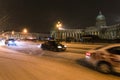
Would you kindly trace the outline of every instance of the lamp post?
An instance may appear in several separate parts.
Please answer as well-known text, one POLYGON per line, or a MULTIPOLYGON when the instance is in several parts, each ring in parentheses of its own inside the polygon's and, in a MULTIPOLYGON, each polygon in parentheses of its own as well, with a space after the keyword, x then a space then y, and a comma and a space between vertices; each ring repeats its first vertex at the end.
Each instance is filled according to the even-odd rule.
POLYGON ((59 20, 56 25, 57 29, 57 34, 58 32, 57 37, 57 39, 60 40, 61 39, 60 36, 60 31, 59 31, 62 26, 62 24, 59 20))
POLYGON ((14 29, 11 33, 12 33, 13 36, 15 33, 14 29))
POLYGON ((25 27, 23 30, 24 35, 25 33, 26 35, 28 31, 25 27))
POLYGON ((25 27, 23 30, 24 37, 26 40, 27 36, 26 34, 28 33, 28 31, 25 27))
POLYGON ((14 29, 11 33, 11 38, 15 38, 14 33, 15 35, 15 33, 14 29))

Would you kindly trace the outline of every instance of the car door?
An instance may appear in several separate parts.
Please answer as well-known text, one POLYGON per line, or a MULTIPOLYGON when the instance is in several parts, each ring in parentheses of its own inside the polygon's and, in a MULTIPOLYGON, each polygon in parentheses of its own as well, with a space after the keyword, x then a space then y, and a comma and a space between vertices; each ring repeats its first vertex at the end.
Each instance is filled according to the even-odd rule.
POLYGON ((108 48, 108 52, 110 53, 110 59, 111 59, 113 63, 115 63, 120 66, 120 46, 115 46, 117 47, 113 47, 109 49, 108 48))

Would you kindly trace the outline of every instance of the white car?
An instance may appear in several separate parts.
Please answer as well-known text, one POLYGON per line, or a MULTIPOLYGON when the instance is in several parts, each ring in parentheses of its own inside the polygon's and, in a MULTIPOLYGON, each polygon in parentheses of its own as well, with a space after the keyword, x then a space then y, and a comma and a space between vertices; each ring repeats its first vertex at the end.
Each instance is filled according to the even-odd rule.
POLYGON ((87 52, 86 53, 86 57, 85 57, 87 61, 88 62, 92 64, 97 70, 103 73, 107 73, 116 72, 120 73, 120 44, 112 44, 110 45, 106 45, 99 47, 96 48, 87 52))

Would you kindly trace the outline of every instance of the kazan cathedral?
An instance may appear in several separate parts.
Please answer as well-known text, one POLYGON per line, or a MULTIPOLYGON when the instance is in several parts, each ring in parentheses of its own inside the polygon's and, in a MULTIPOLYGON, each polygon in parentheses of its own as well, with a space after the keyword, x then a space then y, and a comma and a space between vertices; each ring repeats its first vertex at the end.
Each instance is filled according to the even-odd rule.
POLYGON ((54 37, 54 39, 59 39, 63 41, 64 41, 68 38, 71 38, 77 41, 80 41, 81 37, 81 36, 88 35, 93 35, 97 36, 101 39, 105 39, 109 40, 120 39, 120 24, 117 24, 109 26, 106 25, 106 20, 104 15, 100 12, 99 12, 98 16, 96 18, 96 25, 94 26, 88 27, 84 29, 56 29, 52 31, 51 32, 51 37, 54 37))

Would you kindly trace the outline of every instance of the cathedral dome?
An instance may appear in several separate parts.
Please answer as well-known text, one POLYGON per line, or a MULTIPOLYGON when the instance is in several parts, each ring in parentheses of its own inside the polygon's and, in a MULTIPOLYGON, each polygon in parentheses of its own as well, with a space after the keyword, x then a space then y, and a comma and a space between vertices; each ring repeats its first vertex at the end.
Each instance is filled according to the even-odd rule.
POLYGON ((101 14, 103 13, 99 12, 99 14, 96 18, 97 21, 105 20, 105 16, 101 14))

